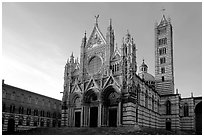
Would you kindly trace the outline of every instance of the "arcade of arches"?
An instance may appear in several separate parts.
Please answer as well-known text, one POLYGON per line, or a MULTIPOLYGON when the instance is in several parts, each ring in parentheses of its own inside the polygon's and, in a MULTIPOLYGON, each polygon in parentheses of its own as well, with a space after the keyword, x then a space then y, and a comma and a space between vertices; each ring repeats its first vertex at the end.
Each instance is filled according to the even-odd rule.
POLYGON ((114 127, 119 126, 121 121, 120 120, 121 110, 120 104, 121 106, 120 98, 120 94, 117 90, 117 89, 112 86, 108 86, 108 87, 104 89, 101 93, 96 89, 90 89, 84 93, 83 98, 80 94, 74 95, 78 97, 74 97, 72 107, 69 107, 73 113, 73 119, 70 119, 70 124, 76 127, 85 126, 93 127, 106 126, 114 127))

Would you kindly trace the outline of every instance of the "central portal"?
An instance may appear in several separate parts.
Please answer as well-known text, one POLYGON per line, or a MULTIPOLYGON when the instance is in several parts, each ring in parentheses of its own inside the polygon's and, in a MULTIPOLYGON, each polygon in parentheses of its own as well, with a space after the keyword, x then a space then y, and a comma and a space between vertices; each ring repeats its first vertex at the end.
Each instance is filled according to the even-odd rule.
POLYGON ((109 127, 117 127, 117 108, 111 108, 113 109, 109 109, 109 127))
POLYGON ((91 107, 90 110, 90 127, 97 127, 98 123, 98 107, 91 107))

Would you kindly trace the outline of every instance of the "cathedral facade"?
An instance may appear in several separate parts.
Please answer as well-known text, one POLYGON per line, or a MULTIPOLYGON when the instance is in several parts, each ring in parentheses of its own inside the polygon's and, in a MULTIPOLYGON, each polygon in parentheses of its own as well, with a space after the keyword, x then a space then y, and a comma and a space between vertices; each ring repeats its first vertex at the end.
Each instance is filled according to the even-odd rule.
POLYGON ((89 38, 85 35, 82 39, 81 47, 80 60, 74 58, 72 53, 65 66, 64 77, 64 88, 62 102, 62 126, 75 127, 99 127, 108 126, 112 127, 123 126, 140 126, 156 128, 161 128, 169 130, 192 130, 201 131, 202 123, 198 122, 202 117, 202 110, 200 111, 202 104, 202 97, 196 97, 182 98, 178 91, 174 92, 173 51, 173 32, 171 22, 163 15, 160 23, 155 25, 155 77, 148 73, 148 68, 143 59, 143 61, 139 67, 137 66, 136 57, 136 44, 129 31, 124 37, 120 47, 118 48, 115 43, 114 30, 111 21, 111 19, 105 36, 100 32, 97 15, 93 30, 89 38))

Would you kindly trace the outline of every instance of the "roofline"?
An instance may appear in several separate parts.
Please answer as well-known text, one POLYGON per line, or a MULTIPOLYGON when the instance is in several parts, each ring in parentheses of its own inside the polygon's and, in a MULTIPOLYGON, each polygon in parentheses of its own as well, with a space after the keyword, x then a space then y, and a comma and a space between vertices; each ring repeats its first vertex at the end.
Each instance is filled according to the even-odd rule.
MULTIPOLYGON (((26 89, 18 88, 19 87, 12 86, 4 83, 2 83, 2 89, 3 89, 3 86, 8 86, 9 87, 15 88, 20 90, 22 90, 31 94, 33 94, 51 99, 53 99, 53 100, 60 101, 61 102, 62 101, 48 96, 47 96, 37 93, 31 91, 25 90, 26 89)), ((2 90, 2 91, 4 91, 2 90)))
POLYGON ((202 96, 197 96, 199 97, 186 97, 181 99, 192 99, 190 98, 197 99, 202 99, 202 96))
POLYGON ((164 96, 178 96, 176 95, 180 96, 180 94, 177 94, 172 93, 168 94, 160 95, 161 97, 164 96))

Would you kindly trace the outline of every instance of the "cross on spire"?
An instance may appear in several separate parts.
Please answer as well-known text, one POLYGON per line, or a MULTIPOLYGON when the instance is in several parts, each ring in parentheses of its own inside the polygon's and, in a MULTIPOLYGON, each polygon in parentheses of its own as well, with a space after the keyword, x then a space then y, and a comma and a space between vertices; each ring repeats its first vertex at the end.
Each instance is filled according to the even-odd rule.
POLYGON ((95 15, 96 24, 98 24, 99 13, 96 17, 95 15))
POLYGON ((163 16, 165 13, 166 9, 164 8, 161 9, 163 16))

